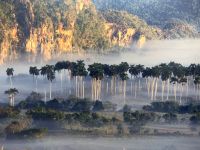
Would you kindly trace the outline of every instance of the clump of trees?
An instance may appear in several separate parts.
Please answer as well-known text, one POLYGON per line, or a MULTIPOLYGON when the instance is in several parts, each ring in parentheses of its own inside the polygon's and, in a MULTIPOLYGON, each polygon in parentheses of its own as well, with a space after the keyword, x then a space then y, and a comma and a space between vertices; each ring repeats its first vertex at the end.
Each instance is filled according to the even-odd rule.
POLYGON ((155 102, 151 103, 151 105, 144 106, 143 109, 143 110, 155 112, 159 112, 172 113, 180 113, 182 114, 187 113, 191 114, 196 112, 200 112, 200 105, 196 104, 192 104, 180 105, 176 102, 170 101, 166 101, 168 102, 155 102))
POLYGON ((42 98, 38 94, 33 92, 30 96, 29 95, 25 101, 21 101, 16 107, 16 108, 21 109, 28 109, 26 110, 33 109, 49 109, 61 111, 70 112, 83 112, 98 111, 102 111, 104 110, 111 111, 115 110, 115 106, 111 103, 107 102, 95 101, 91 101, 87 99, 69 98, 65 100, 63 99, 54 99, 49 101, 45 103, 45 102, 41 100, 35 99, 33 98, 42 98))
POLYGON ((31 124, 31 119, 27 118, 23 118, 18 121, 14 121, 9 124, 5 129, 5 131, 7 135, 7 136, 11 136, 15 134, 16 133, 18 133, 22 131, 23 130, 27 129, 31 124))
MULTIPOLYGON (((124 96, 124 104, 126 104, 126 95, 133 96, 137 99, 138 95, 144 97, 145 95, 147 99, 154 101, 160 100, 163 101, 173 100, 181 104, 186 101, 190 99, 198 101, 200 97, 200 64, 192 64, 186 67, 174 62, 170 62, 169 64, 162 63, 162 64, 151 67, 145 67, 142 65, 131 65, 126 62, 122 62, 117 65, 115 64, 113 65, 98 63, 89 64, 87 68, 83 60, 79 60, 75 62, 65 61, 60 61, 53 65, 46 65, 38 69, 35 67, 30 67, 30 73, 37 79, 38 73, 46 78, 49 82, 49 100, 53 100, 52 93, 52 84, 56 77, 56 73, 60 74, 61 78, 61 93, 63 90, 63 75, 69 75, 69 82, 74 84, 75 86, 68 89, 70 94, 74 95, 80 99, 85 99, 85 89, 91 88, 91 99, 96 101, 101 100, 103 95, 106 96, 119 94, 124 96), (189 95, 190 89, 194 91, 194 95, 189 95), (91 80, 91 85, 87 83, 91 80), (131 87, 127 91, 127 86, 131 87), (71 93, 72 90, 75 93, 71 93), (157 94, 160 92, 161 90, 161 94, 157 94)), ((17 89, 12 88, 4 93, 9 94, 10 101, 12 102, 12 106, 14 106, 14 98, 18 91, 17 89)), ((47 99, 45 91, 45 103, 47 99)), ((9 73, 9 77, 13 74, 9 73)))
POLYGON ((0 107, 0 118, 15 118, 20 114, 20 110, 12 107, 0 107))
POLYGON ((199 112, 194 115, 190 117, 190 120, 192 124, 200 124, 200 112, 199 112))
POLYGON ((177 120, 177 115, 173 113, 166 113, 168 114, 164 114, 163 117, 165 120, 165 122, 170 123, 176 122, 177 120))

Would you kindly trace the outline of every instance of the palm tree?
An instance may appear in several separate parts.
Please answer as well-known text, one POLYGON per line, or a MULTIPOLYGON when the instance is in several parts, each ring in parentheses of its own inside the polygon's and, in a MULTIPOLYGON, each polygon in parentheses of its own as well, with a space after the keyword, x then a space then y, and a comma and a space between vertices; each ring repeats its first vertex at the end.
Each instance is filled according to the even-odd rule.
POLYGON ((151 100, 156 100, 157 96, 158 82, 160 75, 160 67, 158 66, 154 66, 156 67, 152 67, 152 70, 151 68, 150 73, 153 79, 152 81, 151 92, 151 100))
POLYGON ((46 72, 47 78, 50 82, 50 101, 52 98, 52 83, 55 78, 55 73, 54 66, 52 65, 47 65, 46 68, 47 66, 46 72))
POLYGON ((43 66, 40 70, 40 74, 43 76, 46 76, 47 74, 47 66, 43 66))
POLYGON ((139 80, 139 84, 138 82, 139 86, 139 91, 141 88, 141 80, 140 80, 142 76, 142 73, 144 69, 144 65, 138 64, 140 65, 136 65, 135 67, 137 71, 138 75, 137 76, 139 80))
POLYGON ((65 69, 65 64, 64 66, 65 62, 63 60, 62 62, 57 62, 55 65, 55 69, 54 67, 55 71, 59 72, 57 73, 60 73, 61 89, 61 94, 63 90, 63 77, 62 70, 65 69))
POLYGON ((104 75, 106 79, 106 93, 108 94, 109 89, 109 85, 108 80, 112 77, 112 73, 111 70, 110 65, 106 64, 103 65, 104 71, 104 75))
POLYGON ((123 82, 124 87, 123 85, 124 89, 123 87, 124 99, 124 104, 126 104, 126 82, 129 78, 127 73, 125 72, 121 73, 120 74, 120 78, 123 82))
POLYGON ((101 98, 101 80, 103 79, 104 75, 104 65, 100 63, 95 63, 91 65, 89 65, 88 71, 90 72, 89 74, 92 78, 92 86, 91 84, 92 90, 92 99, 96 100, 100 100, 101 98))
POLYGON ((37 83, 39 72, 40 74, 40 70, 36 67, 30 67, 29 72, 32 76, 33 74, 33 80, 35 80, 36 90, 37 93, 38 91, 38 81, 37 83))
POLYGON ((118 69, 118 65, 111 65, 110 68, 110 74, 112 78, 111 81, 111 85, 110 83, 111 87, 111 94, 114 94, 112 93, 116 94, 116 84, 118 73, 119 75, 118 69))
POLYGON ((7 68, 6 72, 8 77, 9 77, 10 81, 10 88, 14 87, 13 86, 12 78, 14 74, 14 69, 12 68, 7 68))
POLYGON ((143 70, 142 75, 143 76, 141 77, 146 78, 146 84, 147 88, 148 98, 150 98, 150 94, 151 84, 150 79, 152 75, 152 69, 148 67, 147 67, 143 70))
POLYGON ((82 98, 86 97, 85 96, 85 81, 83 81, 83 78, 87 76, 88 74, 87 70, 86 70, 84 61, 83 60, 79 60, 78 62, 77 60, 77 68, 79 79, 78 90, 79 94, 78 95, 82 98))
POLYGON ((164 63, 159 65, 160 67, 160 69, 161 73, 160 71, 161 75, 162 87, 162 100, 164 99, 164 95, 166 80, 167 82, 167 98, 165 99, 169 100, 169 96, 170 86, 170 79, 172 75, 172 72, 169 66, 170 65, 168 65, 164 63))
POLYGON ((9 101, 10 106, 14 107, 15 104, 14 100, 15 102, 15 95, 16 95, 20 92, 15 88, 10 88, 9 90, 5 91, 5 94, 9 95, 9 97, 10 103, 9 101))
MULTIPOLYGON (((119 76, 123 83, 124 81, 124 83, 121 84, 121 91, 123 91, 123 87, 122 84, 125 86, 126 82, 125 84, 126 80, 122 80, 122 79, 125 75, 126 74, 127 74, 128 69, 129 71, 129 64, 126 62, 121 62, 118 66, 118 72, 119 76), (123 76, 120 76, 121 75, 123 76)), ((126 90, 126 87, 124 87, 125 88, 126 90)))
POLYGON ((84 84, 83 77, 87 76, 87 72, 86 70, 84 61, 80 60, 78 61, 76 62, 78 63, 73 62, 72 64, 71 71, 72 76, 76 78, 75 79, 76 84, 75 82, 76 90, 76 97, 81 98, 85 97, 84 96, 84 84))

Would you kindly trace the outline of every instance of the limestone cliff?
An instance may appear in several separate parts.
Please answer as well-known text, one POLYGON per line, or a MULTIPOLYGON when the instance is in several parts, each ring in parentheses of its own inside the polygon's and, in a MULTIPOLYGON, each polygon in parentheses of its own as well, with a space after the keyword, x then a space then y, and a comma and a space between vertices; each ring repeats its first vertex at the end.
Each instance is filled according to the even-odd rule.
POLYGON ((124 15, 129 19, 123 20, 126 24, 119 24, 116 19, 115 21, 108 19, 112 15, 118 15, 119 19, 123 18, 124 13, 120 14, 107 12, 107 15, 101 13, 97 11, 91 0, 18 0, 1 0, 0 3, 0 65, 6 61, 19 58, 23 54, 30 61, 36 61, 37 56, 43 57, 46 61, 52 59, 52 57, 62 55, 63 53, 72 52, 78 49, 105 49, 117 45, 117 46, 126 47, 136 41, 139 47, 141 47, 147 39, 160 38, 162 33, 157 29, 149 26, 138 18, 134 16, 124 15), (139 22, 139 27, 135 24, 139 22))

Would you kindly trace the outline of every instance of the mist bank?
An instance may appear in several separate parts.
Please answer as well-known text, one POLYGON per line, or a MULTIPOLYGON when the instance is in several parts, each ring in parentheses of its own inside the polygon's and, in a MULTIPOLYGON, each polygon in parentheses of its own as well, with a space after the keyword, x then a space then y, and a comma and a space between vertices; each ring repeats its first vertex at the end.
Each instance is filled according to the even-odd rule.
POLYGON ((189 150, 187 149, 195 150, 199 150, 199 138, 197 137, 182 137, 160 136, 159 137, 153 136, 145 136, 130 138, 92 138, 70 137, 72 136, 69 137, 55 137, 50 137, 43 140, 41 140, 34 142, 13 142, 15 141, 5 142, 4 145, 5 149, 12 150, 21 150, 28 149, 33 150, 31 149, 44 150, 46 149, 51 150, 57 149, 60 150, 67 150, 65 149, 72 150, 103 150, 101 149, 108 150, 114 149, 117 150, 126 150, 133 149, 133 147, 137 147, 137 149, 144 150, 189 150))
POLYGON ((148 67, 160 64, 161 63, 168 63, 172 61, 179 63, 186 66, 192 63, 200 63, 200 39, 181 39, 177 40, 155 40, 147 41, 141 48, 137 48, 136 44, 134 44, 128 48, 115 48, 104 50, 99 51, 91 50, 86 51, 83 53, 66 53, 60 56, 55 56, 49 61, 45 61, 44 57, 39 57, 34 60, 36 61, 29 61, 24 57, 17 61, 11 61, 7 62, 1 66, 0 71, 5 71, 7 67, 12 67, 16 68, 15 72, 16 74, 21 73, 28 73, 28 68, 31 66, 42 66, 48 64, 53 64, 58 61, 63 60, 75 61, 80 60, 84 60, 87 65, 96 62, 110 64, 118 64, 122 62, 127 62, 130 64, 142 64, 148 67))

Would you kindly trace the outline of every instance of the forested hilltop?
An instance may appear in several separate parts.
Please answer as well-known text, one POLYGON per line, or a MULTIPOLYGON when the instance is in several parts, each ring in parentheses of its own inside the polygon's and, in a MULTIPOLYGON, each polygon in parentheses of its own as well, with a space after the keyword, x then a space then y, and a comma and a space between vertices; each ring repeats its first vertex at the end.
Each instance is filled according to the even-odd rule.
MULTIPOLYGON (((177 22, 166 24, 165 28, 158 26, 152 26, 148 24, 156 25, 140 15, 139 11, 133 7, 133 11, 128 9, 128 7, 133 5, 132 1, 127 0, 125 4, 122 0, 116 1, 122 9, 113 9, 114 6, 110 5, 112 1, 108 0, 104 1, 96 0, 94 4, 92 0, 0 0, 0 63, 3 63, 8 60, 19 58, 22 54, 32 56, 29 58, 33 59, 33 56, 41 56, 48 60, 52 59, 52 56, 58 56, 64 53, 71 52, 84 51, 89 49, 96 50, 105 50, 116 46, 119 47, 126 47, 135 42, 136 42, 139 48, 144 44, 146 40, 156 39, 173 38, 196 37, 199 33, 192 26, 187 23, 177 22), (104 5, 105 3, 105 9, 101 11, 104 5), (124 7, 120 6, 124 3, 124 7), (96 9, 97 6, 100 9, 96 9)), ((149 14, 154 18, 157 16, 149 14)))
POLYGON ((195 37, 197 33, 198 34, 197 30, 200 30, 200 1, 198 0, 105 0, 93 0, 99 10, 103 10, 103 11, 112 9, 114 10, 123 11, 127 11, 128 13, 136 15, 140 17, 145 20, 148 24, 160 27, 163 31, 164 29, 166 33, 166 38, 170 38, 171 39, 175 38, 188 37, 195 37))

